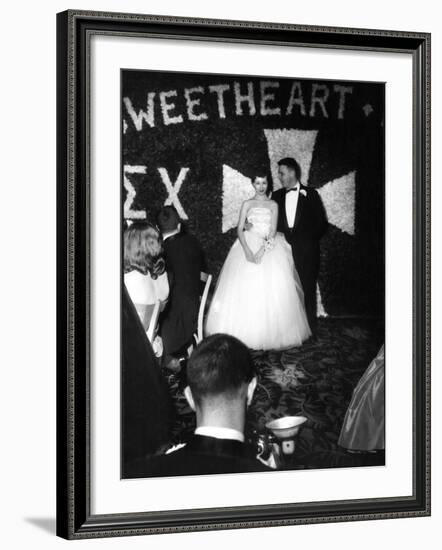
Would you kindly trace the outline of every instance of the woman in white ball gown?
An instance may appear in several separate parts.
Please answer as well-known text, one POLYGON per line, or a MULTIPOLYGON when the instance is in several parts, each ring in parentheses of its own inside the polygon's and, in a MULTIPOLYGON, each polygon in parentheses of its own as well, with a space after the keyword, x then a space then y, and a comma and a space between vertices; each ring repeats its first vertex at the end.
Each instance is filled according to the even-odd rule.
POLYGON ((209 309, 205 326, 205 334, 226 333, 234 336, 241 340, 250 348, 256 350, 285 349, 301 345, 311 334, 305 310, 303 292, 299 277, 294 264, 290 246, 281 233, 277 233, 278 205, 267 196, 268 180, 267 176, 256 176, 252 182, 255 192, 254 197, 242 203, 237 230, 238 237, 232 246, 223 265, 209 309))

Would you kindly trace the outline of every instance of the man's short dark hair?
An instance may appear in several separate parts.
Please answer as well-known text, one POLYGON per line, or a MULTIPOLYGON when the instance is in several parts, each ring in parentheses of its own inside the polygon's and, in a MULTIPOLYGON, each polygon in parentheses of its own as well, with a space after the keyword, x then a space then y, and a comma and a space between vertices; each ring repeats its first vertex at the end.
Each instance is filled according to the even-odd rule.
POLYGON ((197 404, 207 397, 225 394, 227 397, 235 395, 242 386, 249 383, 255 375, 255 369, 250 352, 246 345, 236 338, 226 334, 219 333, 210 336, 203 340, 194 350, 187 365, 187 381, 197 404))
POLYGON ((162 207, 157 216, 157 222, 158 226, 162 232, 171 231, 175 230, 178 226, 181 220, 177 211, 173 205, 172 205, 162 207))
POLYGON ((298 181, 302 180, 301 179, 301 168, 299 164, 294 158, 290 157, 286 157, 278 161, 278 165, 281 166, 285 166, 293 170, 298 181))

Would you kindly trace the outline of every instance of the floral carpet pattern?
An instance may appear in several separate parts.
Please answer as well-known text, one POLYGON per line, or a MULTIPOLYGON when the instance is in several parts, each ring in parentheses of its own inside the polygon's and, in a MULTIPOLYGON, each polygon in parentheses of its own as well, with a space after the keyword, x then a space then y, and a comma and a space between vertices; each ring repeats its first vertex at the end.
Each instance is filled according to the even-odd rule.
MULTIPOLYGON (((253 434, 265 432, 265 423, 282 416, 303 415, 307 420, 299 434, 296 451, 297 457, 307 468, 378 464, 383 463, 383 458, 376 454, 357 458, 349 456, 337 443, 343 420, 355 386, 384 341, 384 330, 381 322, 373 320, 337 319, 325 318, 319 320, 317 341, 308 340, 303 346, 284 351, 252 352, 258 375, 258 382, 253 401, 248 411, 246 438, 252 438, 253 434)), ((173 433, 173 444, 185 440, 195 427, 195 417, 182 394, 182 386, 173 375, 168 381, 177 412, 173 433)))

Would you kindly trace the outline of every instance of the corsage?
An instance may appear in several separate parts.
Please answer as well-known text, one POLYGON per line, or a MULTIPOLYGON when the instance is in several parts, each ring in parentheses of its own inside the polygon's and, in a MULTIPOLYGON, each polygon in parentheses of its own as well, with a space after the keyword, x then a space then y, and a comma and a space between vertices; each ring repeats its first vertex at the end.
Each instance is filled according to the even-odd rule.
POLYGON ((275 243, 275 239, 272 237, 267 237, 265 240, 264 244, 264 248, 267 252, 267 250, 272 250, 274 247, 275 243))

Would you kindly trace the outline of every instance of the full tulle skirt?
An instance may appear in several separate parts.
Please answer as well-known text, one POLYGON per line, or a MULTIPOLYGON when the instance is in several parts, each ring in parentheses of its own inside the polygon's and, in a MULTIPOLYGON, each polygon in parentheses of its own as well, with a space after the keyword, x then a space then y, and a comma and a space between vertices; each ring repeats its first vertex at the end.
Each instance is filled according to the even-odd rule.
MULTIPOLYGON (((266 250, 261 262, 257 264, 247 261, 244 251, 238 239, 233 243, 222 268, 205 323, 205 334, 226 333, 235 336, 253 350, 279 349, 300 346, 311 334, 304 306, 303 291, 294 264, 290 246, 281 233, 275 236, 274 247, 270 250, 266 250)), ((244 232, 248 245, 255 254, 264 242, 263 237, 251 231, 244 232)))

